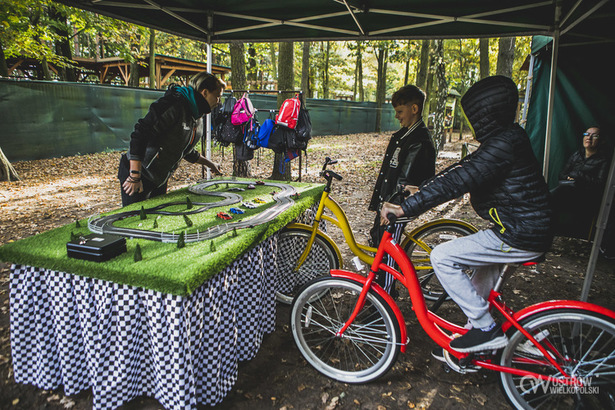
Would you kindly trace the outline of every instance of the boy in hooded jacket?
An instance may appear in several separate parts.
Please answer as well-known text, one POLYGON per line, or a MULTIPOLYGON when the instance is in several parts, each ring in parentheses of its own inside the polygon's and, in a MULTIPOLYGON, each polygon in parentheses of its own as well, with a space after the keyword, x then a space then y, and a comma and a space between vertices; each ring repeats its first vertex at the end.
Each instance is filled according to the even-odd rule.
POLYGON ((146 116, 138 121, 131 136, 129 152, 121 157, 118 172, 121 187, 122 205, 124 206, 166 193, 168 178, 178 167, 182 159, 207 166, 215 175, 220 173, 219 165, 212 162, 199 153, 194 148, 205 132, 204 118, 220 101, 220 96, 226 85, 223 81, 207 72, 201 72, 192 77, 187 87, 172 85, 160 99, 152 103, 146 116))
MULTIPOLYGON (((437 205, 470 192, 472 206, 479 216, 494 223, 491 228, 438 245, 430 255, 433 268, 444 289, 463 311, 472 327, 466 334, 451 341, 450 347, 460 352, 478 352, 504 348, 508 340, 489 312, 488 295, 495 283, 504 264, 527 261, 538 258, 550 247, 552 240, 551 213, 547 187, 525 131, 515 121, 518 98, 517 87, 511 79, 503 76, 486 77, 472 86, 462 98, 461 104, 480 145, 476 151, 441 172, 425 183, 417 193, 409 197, 400 205, 384 204, 380 214, 386 221, 390 212, 398 216, 414 217, 437 205), (471 278, 466 274, 467 269, 475 272, 471 278)), ((443 361, 434 350, 432 355, 443 361)))

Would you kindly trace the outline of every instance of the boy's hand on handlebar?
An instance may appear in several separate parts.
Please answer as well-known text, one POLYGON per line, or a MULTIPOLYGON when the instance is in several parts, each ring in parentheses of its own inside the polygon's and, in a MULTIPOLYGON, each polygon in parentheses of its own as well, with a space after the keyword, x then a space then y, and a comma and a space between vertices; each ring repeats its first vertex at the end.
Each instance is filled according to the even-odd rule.
POLYGON ((396 205, 388 202, 384 202, 381 209, 380 213, 381 221, 381 226, 389 223, 387 215, 391 213, 395 214, 398 217, 402 217, 404 214, 404 212, 400 205, 396 205))

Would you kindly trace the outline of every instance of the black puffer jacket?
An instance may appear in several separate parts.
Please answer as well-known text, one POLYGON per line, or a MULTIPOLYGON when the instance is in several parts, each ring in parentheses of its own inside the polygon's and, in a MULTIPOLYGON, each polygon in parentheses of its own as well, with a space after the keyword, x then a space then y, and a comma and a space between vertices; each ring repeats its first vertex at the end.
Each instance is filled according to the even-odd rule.
POLYGON ((472 206, 481 217, 494 223, 493 231, 507 244, 519 249, 542 252, 549 248, 552 240, 551 217, 547 187, 525 131, 514 120, 518 98, 516 85, 508 77, 496 76, 483 79, 470 88, 461 100, 462 107, 475 132, 475 137, 482 144, 475 152, 441 172, 423 185, 418 193, 408 198, 402 205, 405 215, 416 216, 437 205, 470 192, 472 206))
POLYGON ((151 181, 157 186, 164 184, 179 165, 183 158, 192 163, 196 162, 200 157, 199 153, 194 150, 194 146, 201 140, 205 130, 203 116, 211 111, 210 106, 202 95, 196 92, 193 93, 193 101, 190 101, 178 91, 178 87, 172 85, 162 97, 151 105, 146 116, 138 121, 131 136, 130 148, 128 158, 142 161, 142 172, 144 177, 151 181), (190 103, 192 103, 197 112, 196 116, 190 103))

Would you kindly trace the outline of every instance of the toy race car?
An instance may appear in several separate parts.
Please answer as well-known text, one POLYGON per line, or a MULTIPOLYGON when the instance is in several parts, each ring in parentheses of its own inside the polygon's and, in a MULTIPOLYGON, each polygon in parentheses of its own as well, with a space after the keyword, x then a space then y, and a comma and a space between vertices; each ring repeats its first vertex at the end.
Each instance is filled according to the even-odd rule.
POLYGON ((262 200, 264 199, 258 198, 254 198, 253 201, 260 204, 266 203, 266 201, 262 200))
POLYGON ((217 215, 217 217, 224 220, 228 220, 232 219, 232 216, 225 212, 219 212, 217 215))
POLYGON ((248 184, 246 188, 249 189, 255 189, 255 185, 253 184, 248 184))
POLYGON ((253 203, 249 202, 243 202, 242 205, 243 206, 249 209, 253 209, 257 207, 257 205, 253 203))
POLYGON ((264 182, 259 180, 260 181, 256 181, 255 184, 258 185, 265 185, 265 184, 264 182))
POLYGON ((231 207, 229 211, 234 214, 244 214, 244 212, 243 210, 239 208, 233 207, 232 209, 231 207))

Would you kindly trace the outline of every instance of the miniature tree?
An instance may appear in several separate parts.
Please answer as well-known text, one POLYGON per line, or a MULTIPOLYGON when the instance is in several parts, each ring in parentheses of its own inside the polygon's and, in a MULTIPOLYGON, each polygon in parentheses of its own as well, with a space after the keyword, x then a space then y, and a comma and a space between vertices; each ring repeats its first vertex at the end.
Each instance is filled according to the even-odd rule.
POLYGON ((152 229, 157 229, 158 227, 157 219, 155 219, 153 224, 152 229))
POLYGON ((189 227, 193 226, 193 223, 187 215, 183 215, 183 217, 187 227, 189 227))
POLYGON ((81 228, 81 225, 79 220, 77 219, 75 223, 75 227, 77 228, 81 228))
POLYGON ((147 215, 145 211, 143 206, 142 205, 140 212, 140 219, 143 220, 147 219, 147 215))
POLYGON ((237 229, 238 228, 234 227, 232 233, 232 237, 236 237, 238 236, 237 229))
POLYGON ((182 231, 179 236, 177 243, 177 248, 181 248, 185 247, 185 235, 183 231, 182 231))
POLYGON ((134 258, 134 262, 137 262, 143 260, 141 248, 139 244, 137 244, 135 249, 134 258))
POLYGON ((212 241, 210 245, 210 252, 216 252, 216 248, 215 243, 212 239, 212 241))
POLYGON ((193 207, 193 205, 189 197, 186 197, 187 209, 192 209, 193 207))
POLYGON ((71 231, 70 237, 70 241, 75 242, 79 240, 79 235, 78 235, 71 231))

